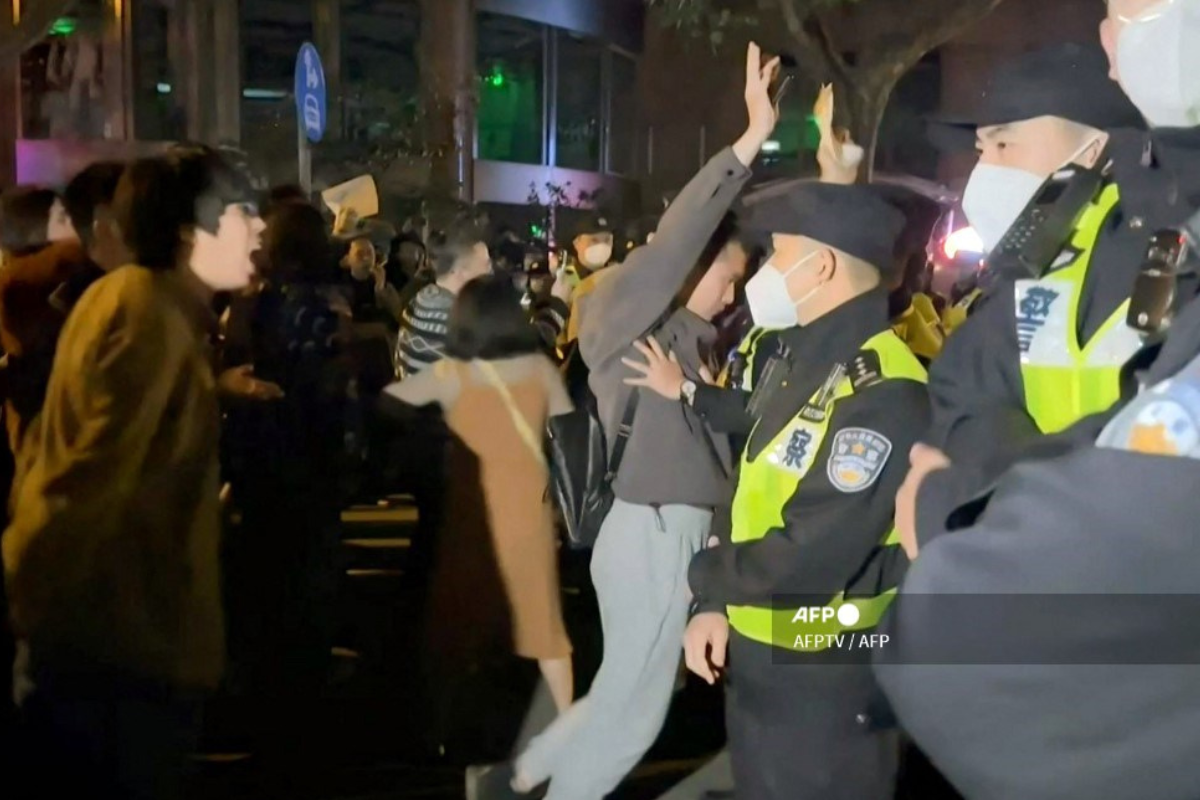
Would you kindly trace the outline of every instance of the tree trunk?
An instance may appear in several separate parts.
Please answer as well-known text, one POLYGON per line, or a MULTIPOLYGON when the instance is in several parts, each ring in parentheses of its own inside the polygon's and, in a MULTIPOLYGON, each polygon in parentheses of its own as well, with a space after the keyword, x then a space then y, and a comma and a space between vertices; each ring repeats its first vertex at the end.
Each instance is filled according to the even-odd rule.
POLYGON ((435 196, 451 198, 461 202, 471 202, 474 192, 473 184, 475 112, 475 0, 423 0, 421 30, 421 73, 423 105, 426 116, 426 134, 431 153, 431 190, 435 196))

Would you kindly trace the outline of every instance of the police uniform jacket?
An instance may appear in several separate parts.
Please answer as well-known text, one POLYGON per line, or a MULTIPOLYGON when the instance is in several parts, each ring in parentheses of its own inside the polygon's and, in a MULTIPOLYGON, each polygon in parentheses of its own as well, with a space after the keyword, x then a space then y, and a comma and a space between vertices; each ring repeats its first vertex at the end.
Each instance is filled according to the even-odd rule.
MULTIPOLYGON (((944 527, 948 514, 1010 466, 1041 433, 1026 410, 1017 335, 1014 285, 1011 276, 1005 276, 980 300, 972 316, 949 338, 940 358, 931 366, 929 387, 935 415, 930 442, 946 451, 956 466, 928 476, 918 497, 919 532, 922 536, 944 527)), ((1179 225, 1200 207, 1200 129, 1111 132, 1110 149, 1121 200, 1104 222, 1083 287, 1076 336, 1087 342, 1130 295, 1150 237, 1157 229, 1179 225)))
POLYGON ((875 669, 902 726, 965 796, 985 800, 1020 797, 1035 800, 1148 797, 1164 800, 1195 798, 1200 781, 1200 685, 1195 676, 1200 657, 1196 579, 1200 566, 1200 495, 1200 302, 1185 307, 1141 378, 1142 392, 1130 394, 1106 415, 1086 419, 1049 441, 1058 447, 1009 469, 989 492, 956 511, 963 528, 923 546, 892 609, 890 632, 896 646, 875 669), (985 624, 982 619, 995 616, 1010 624, 985 624), (950 613, 955 607, 973 610, 970 614, 950 613))
MULTIPOLYGON (((907 452, 929 423, 926 386, 912 381, 888 380, 861 389, 835 404, 829 430, 814 464, 783 510, 784 526, 753 542, 719 545, 695 556, 688 577, 692 592, 706 609, 721 605, 772 605, 772 598, 782 594, 831 595, 844 590, 849 594, 877 595, 897 585, 908 563, 900 547, 885 547, 881 544, 892 523, 895 494, 907 471, 907 452), (850 492, 838 489, 828 477, 826 468, 837 432, 852 428, 868 430, 890 443, 892 449, 871 483, 862 491, 850 492)), ((855 299, 809 325, 779 333, 783 353, 778 369, 765 368, 768 376, 755 392, 764 392, 760 418, 746 448, 749 457, 757 457, 821 387, 836 364, 851 362, 870 337, 889 329, 886 292, 875 290, 855 299)))

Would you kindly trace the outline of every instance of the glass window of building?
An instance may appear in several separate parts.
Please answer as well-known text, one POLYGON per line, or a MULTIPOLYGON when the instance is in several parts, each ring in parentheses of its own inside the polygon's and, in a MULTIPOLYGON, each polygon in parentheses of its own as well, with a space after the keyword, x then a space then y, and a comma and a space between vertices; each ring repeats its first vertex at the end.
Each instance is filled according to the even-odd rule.
POLYGON ((138 45, 132 49, 134 99, 134 131, 137 138, 153 141, 186 139, 185 114, 179 103, 181 97, 176 88, 179 84, 174 76, 171 64, 172 31, 172 15, 179 12, 172 10, 171 0, 137 0, 129 6, 132 14, 133 40, 138 45))
POLYGON ((560 30, 558 41, 556 140, 556 166, 589 171, 599 171, 601 167, 601 122, 603 102, 603 49, 597 42, 560 30))
POLYGON ((21 59, 21 136, 33 139, 56 138, 103 138, 106 134, 107 92, 119 92, 120 87, 105 85, 105 45, 106 8, 103 0, 83 0, 73 5, 58 3, 71 8, 70 13, 54 21, 47 36, 39 43, 25 51, 21 59))
POLYGON ((545 29, 539 25, 509 17, 481 12, 478 18, 477 39, 477 62, 480 78, 477 118, 477 139, 478 157, 482 159, 531 164, 544 164, 545 52, 545 29))
POLYGON ((622 175, 631 175, 637 170, 638 117, 637 76, 636 61, 618 52, 612 52, 612 74, 609 129, 610 135, 608 148, 610 172, 622 175))

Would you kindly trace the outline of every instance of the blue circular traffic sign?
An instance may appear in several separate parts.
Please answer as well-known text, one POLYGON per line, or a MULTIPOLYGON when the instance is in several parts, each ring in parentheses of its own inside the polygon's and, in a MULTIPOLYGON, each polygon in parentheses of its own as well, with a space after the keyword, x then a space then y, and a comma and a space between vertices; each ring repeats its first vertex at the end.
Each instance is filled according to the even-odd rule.
POLYGON ((319 53, 313 44, 306 42, 301 47, 297 57, 295 71, 295 96, 299 123, 310 142, 316 143, 321 141, 327 125, 327 106, 326 83, 319 53))

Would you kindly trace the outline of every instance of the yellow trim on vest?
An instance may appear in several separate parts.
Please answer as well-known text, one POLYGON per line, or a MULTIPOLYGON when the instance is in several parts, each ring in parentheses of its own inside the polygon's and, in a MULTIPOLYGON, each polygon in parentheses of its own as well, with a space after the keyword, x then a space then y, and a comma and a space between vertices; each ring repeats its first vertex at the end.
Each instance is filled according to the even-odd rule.
POLYGON ((1103 411, 1120 397, 1120 369, 1141 343, 1136 333, 1125 325, 1129 302, 1123 303, 1082 348, 1076 335, 1083 286, 1103 224, 1120 200, 1117 186, 1110 183, 1084 213, 1069 245, 1079 253, 1068 266, 1055 270, 1041 280, 1017 280, 1015 288, 1016 322, 1021 354, 1021 370, 1027 411, 1044 433, 1057 433, 1088 415, 1103 411))
MULTIPOLYGON (((822 422, 807 421, 798 413, 772 440, 754 460, 744 451, 732 511, 733 527, 731 539, 734 543, 755 541, 784 526, 783 514, 786 506, 811 470, 825 438, 837 403, 855 392, 848 376, 836 388, 826 407, 822 422)), ((832 619, 816 622, 792 621, 797 610, 747 606, 728 606, 727 613, 731 626, 746 638, 792 650, 813 651, 826 649, 833 644, 801 646, 798 637, 835 635, 839 632, 865 630, 876 626, 894 596, 894 590, 875 597, 847 599, 839 592, 822 607, 833 610, 832 619), (837 609, 848 603, 858 607, 858 621, 844 625, 837 617, 837 609)), ((871 338, 862 348, 878 354, 882 376, 885 380, 906 379, 926 383, 926 371, 909 349, 892 331, 888 330, 871 338)), ((899 544, 899 534, 893 529, 882 538, 885 545, 899 544)), ((819 389, 808 402, 817 400, 819 389)))

